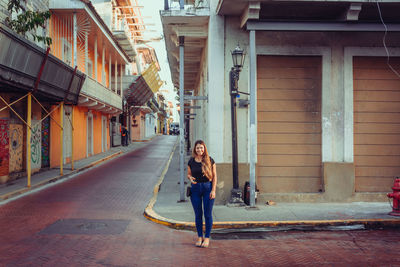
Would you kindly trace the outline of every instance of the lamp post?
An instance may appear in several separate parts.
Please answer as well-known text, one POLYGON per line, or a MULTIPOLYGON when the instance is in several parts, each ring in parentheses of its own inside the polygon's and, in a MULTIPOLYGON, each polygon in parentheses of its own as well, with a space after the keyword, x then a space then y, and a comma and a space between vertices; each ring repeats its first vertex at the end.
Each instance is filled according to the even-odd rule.
POLYGON ((231 51, 233 63, 233 67, 231 69, 229 74, 230 82, 231 108, 231 117, 232 139, 232 163, 233 183, 233 187, 231 191, 231 198, 228 204, 240 205, 244 205, 242 198, 242 192, 239 188, 238 175, 238 159, 237 130, 236 107, 236 99, 239 94, 238 90, 238 86, 239 74, 243 65, 245 57, 244 51, 240 48, 238 43, 236 48, 232 51, 231 51))

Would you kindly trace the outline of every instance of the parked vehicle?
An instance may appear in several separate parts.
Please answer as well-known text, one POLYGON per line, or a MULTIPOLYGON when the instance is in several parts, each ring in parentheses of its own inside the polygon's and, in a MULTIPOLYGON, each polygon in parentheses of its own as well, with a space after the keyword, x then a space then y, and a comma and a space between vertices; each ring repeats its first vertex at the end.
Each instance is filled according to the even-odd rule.
POLYGON ((172 123, 170 124, 169 135, 179 135, 179 123, 172 123))

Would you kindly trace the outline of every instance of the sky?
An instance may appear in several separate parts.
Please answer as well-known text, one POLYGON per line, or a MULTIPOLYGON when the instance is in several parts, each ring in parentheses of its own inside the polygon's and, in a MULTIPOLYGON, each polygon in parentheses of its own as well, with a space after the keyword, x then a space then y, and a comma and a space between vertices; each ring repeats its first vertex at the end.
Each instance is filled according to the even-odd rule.
MULTIPOLYGON (((146 24, 152 24, 145 27, 149 32, 145 33, 145 37, 154 37, 159 37, 163 35, 163 30, 161 22, 160 14, 160 10, 164 10, 164 0, 138 0, 138 4, 145 7, 141 9, 144 22, 146 24)), ((167 58, 167 55, 165 47, 165 41, 163 38, 161 41, 148 43, 147 44, 155 49, 157 56, 161 69, 159 73, 161 80, 166 81, 166 85, 164 85, 163 89, 168 89, 170 92, 170 94, 166 95, 166 99, 171 101, 175 104, 175 97, 176 93, 174 92, 173 83, 172 85, 170 70, 167 58)))

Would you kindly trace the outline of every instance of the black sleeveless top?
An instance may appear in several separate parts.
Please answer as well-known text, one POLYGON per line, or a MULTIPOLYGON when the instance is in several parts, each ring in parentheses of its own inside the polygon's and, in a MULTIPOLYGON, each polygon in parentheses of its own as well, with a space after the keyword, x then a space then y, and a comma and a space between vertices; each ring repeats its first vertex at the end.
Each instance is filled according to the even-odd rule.
MULTIPOLYGON (((211 181, 203 174, 202 169, 202 163, 200 162, 196 162, 194 158, 192 156, 188 162, 188 165, 190 168, 192 175, 195 179, 195 182, 202 183, 211 181)), ((215 162, 210 156, 211 165, 212 167, 215 163, 215 162)))

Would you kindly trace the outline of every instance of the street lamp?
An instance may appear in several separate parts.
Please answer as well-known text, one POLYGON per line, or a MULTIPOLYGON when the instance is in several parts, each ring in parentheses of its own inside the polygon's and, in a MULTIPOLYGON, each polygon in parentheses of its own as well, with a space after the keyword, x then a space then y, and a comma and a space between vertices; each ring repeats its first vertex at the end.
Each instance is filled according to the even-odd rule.
POLYGON ((242 198, 242 192, 239 188, 238 177, 238 159, 237 130, 236 107, 236 99, 239 95, 238 86, 239 74, 244 63, 245 55, 244 51, 240 48, 238 43, 236 48, 231 52, 233 62, 233 66, 230 71, 229 75, 230 79, 231 110, 231 117, 232 139, 232 161, 233 183, 233 187, 231 191, 231 198, 229 202, 231 204, 240 205, 244 205, 242 198))

